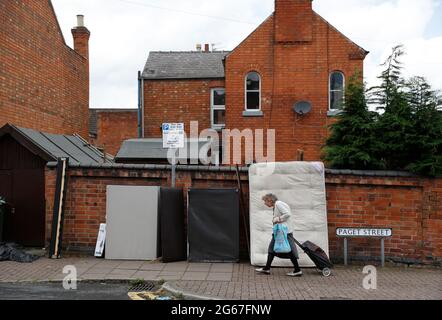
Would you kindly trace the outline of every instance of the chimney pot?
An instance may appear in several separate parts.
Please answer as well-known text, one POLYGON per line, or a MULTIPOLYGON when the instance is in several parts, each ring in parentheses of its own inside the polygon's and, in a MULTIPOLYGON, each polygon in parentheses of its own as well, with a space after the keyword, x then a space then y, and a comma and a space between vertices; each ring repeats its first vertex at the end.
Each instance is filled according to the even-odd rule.
POLYGON ((201 52, 202 50, 202 45, 201 44, 197 44, 196 47, 197 51, 201 52))
POLYGON ((77 15, 77 27, 83 27, 85 26, 84 21, 84 15, 77 15))
POLYGON ((210 52, 210 49, 209 44, 205 44, 205 52, 210 52))

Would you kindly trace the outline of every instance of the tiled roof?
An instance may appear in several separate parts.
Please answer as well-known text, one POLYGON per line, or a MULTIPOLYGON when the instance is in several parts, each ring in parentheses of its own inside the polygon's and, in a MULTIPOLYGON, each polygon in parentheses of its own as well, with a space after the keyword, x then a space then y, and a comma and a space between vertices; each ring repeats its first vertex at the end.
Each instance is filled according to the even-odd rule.
POLYGON ((229 52, 225 51, 202 52, 196 51, 198 52, 150 52, 149 57, 146 63, 142 76, 145 79, 196 79, 219 78, 225 78, 224 64, 223 61, 225 57, 229 52))

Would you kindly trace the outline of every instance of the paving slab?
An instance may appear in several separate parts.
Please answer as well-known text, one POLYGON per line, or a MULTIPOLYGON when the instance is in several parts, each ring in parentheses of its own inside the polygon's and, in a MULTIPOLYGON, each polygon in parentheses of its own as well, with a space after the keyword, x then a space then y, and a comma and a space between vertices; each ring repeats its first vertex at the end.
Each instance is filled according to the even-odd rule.
POLYGON ((145 263, 142 261, 123 261, 118 265, 118 269, 122 269, 137 270, 145 263))
POLYGON ((198 272, 186 271, 181 279, 182 280, 206 280, 207 276, 208 276, 208 272, 198 272))
POLYGON ((134 278, 139 279, 154 281, 157 279, 160 273, 160 271, 137 271, 133 276, 134 278))
POLYGON ((201 263, 203 264, 197 263, 189 263, 187 269, 187 271, 196 271, 194 272, 200 271, 204 271, 209 272, 212 266, 212 264, 208 263, 201 263))
POLYGON ((232 273, 220 273, 210 272, 206 280, 211 281, 228 281, 230 282, 232 278, 232 273))
POLYGON ((165 268, 165 264, 160 263, 156 263, 147 262, 143 263, 139 269, 139 270, 146 271, 161 271, 165 268))

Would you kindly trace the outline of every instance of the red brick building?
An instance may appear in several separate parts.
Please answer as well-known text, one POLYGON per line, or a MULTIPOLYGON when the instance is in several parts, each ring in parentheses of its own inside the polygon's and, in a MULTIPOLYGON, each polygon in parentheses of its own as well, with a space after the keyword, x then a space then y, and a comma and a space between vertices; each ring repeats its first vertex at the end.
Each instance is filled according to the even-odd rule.
POLYGON ((90 118, 89 123, 90 127, 89 128, 90 142, 94 145, 100 148, 104 148, 105 152, 115 156, 120 148, 123 141, 129 139, 138 137, 138 109, 90 109, 89 114, 90 118))
POLYGON ((298 150, 304 150, 304 160, 319 160, 320 150, 328 134, 327 127, 341 107, 346 82, 356 73, 363 74, 363 61, 368 52, 351 41, 312 10, 312 0, 276 0, 274 13, 231 52, 210 52, 207 45, 204 51, 188 52, 151 52, 142 75, 143 89, 142 105, 143 115, 143 131, 146 138, 161 138, 161 124, 165 122, 184 122, 188 135, 191 121, 198 121, 200 130, 209 128, 218 129, 276 129, 276 161, 296 160, 298 150), (307 101, 312 110, 307 114, 301 115, 294 112, 294 104, 307 101))
POLYGON ((63 36, 50 0, 39 0, 31 1, 23 0, 11 1, 0 1, 0 127, 7 123, 52 133, 79 134, 87 138, 88 128, 89 86, 89 73, 88 44, 90 33, 87 28, 83 26, 81 17, 79 27, 72 29, 74 40, 74 50, 67 46, 63 36))

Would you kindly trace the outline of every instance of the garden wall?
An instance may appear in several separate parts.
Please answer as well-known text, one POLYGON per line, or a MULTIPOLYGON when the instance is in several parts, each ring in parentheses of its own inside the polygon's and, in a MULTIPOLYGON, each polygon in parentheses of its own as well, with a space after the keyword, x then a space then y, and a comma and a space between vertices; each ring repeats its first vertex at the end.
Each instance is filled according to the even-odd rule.
MULTIPOLYGON (((387 227, 393 229, 393 237, 386 239, 385 243, 387 260, 406 263, 419 263, 442 265, 442 179, 434 179, 418 177, 403 173, 385 172, 343 171, 328 170, 326 176, 330 253, 332 260, 339 262, 343 260, 343 241, 335 236, 336 227, 387 227)), ((64 247, 70 250, 83 250, 92 251, 95 245, 100 223, 105 223, 106 205, 106 186, 112 185, 170 186, 170 166, 146 165, 119 165, 114 167, 88 168, 70 168, 65 209, 65 219, 63 241, 64 247)), ((177 169, 177 186, 185 189, 185 205, 187 201, 186 195, 189 188, 237 188, 237 183, 235 169, 228 167, 217 168, 184 166, 177 169)), ((374 261, 380 259, 380 241, 369 239, 350 239, 349 257, 354 260, 374 261)), ((46 240, 50 240, 56 172, 54 168, 46 168, 46 240)), ((247 168, 242 168, 241 177, 243 182, 246 211, 248 211, 248 179, 247 168)), ((243 222, 241 218, 241 254, 247 258, 247 246, 243 222)))

